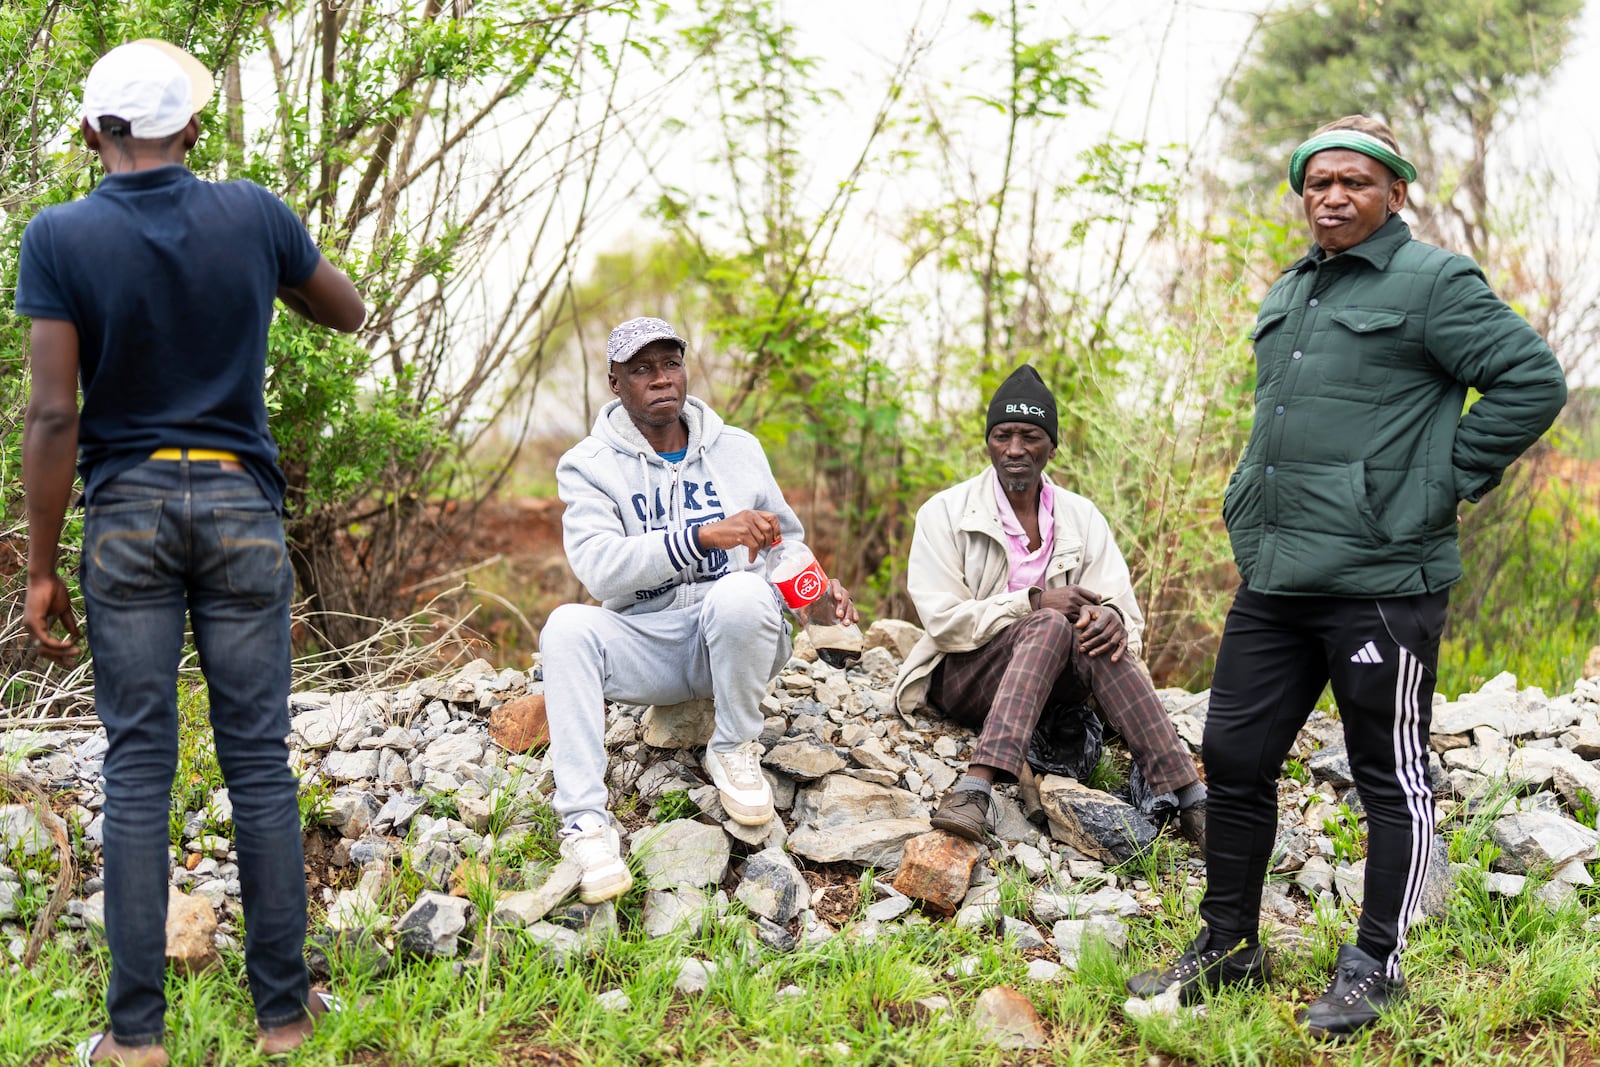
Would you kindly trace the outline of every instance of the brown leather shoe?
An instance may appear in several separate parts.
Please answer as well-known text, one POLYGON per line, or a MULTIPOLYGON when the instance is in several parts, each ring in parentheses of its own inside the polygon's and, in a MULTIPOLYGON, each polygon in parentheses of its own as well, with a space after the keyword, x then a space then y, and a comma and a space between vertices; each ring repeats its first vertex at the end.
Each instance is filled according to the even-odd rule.
POLYGON ((1038 780, 1030 766, 1025 761, 1018 774, 1018 799, 1023 810, 1024 817, 1031 822, 1041 822, 1045 815, 1040 795, 1038 780))
POLYGON ((989 794, 976 790, 953 790, 945 794, 930 821, 932 826, 974 842, 982 842, 993 829, 989 794))
POLYGON ((1203 857, 1206 847, 1206 802, 1203 800, 1193 806, 1180 810, 1178 817, 1179 835, 1196 847, 1203 857))
POLYGON ((274 1027, 260 1027, 256 1051, 263 1056, 274 1056, 286 1054, 300 1047, 313 1033, 317 1019, 328 1012, 338 1010, 340 1005, 331 993, 313 991, 306 1007, 306 1014, 295 1020, 274 1027))
POLYGON ((167 1067, 169 1059, 161 1043, 132 1046, 122 1045, 108 1032, 92 1036, 76 1047, 72 1064, 105 1064, 114 1067, 167 1067))

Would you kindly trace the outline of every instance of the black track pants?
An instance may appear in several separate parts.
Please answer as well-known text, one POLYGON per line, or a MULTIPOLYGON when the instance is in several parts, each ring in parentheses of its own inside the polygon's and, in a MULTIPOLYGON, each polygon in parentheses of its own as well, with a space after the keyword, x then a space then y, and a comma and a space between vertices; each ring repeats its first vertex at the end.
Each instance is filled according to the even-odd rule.
POLYGON ((1277 783, 1285 757, 1326 683, 1331 682, 1356 783, 1368 821, 1368 854, 1357 946, 1386 965, 1390 977, 1400 977, 1399 958, 1407 925, 1419 905, 1434 831, 1434 807, 1427 769, 1427 746, 1438 651, 1448 600, 1447 592, 1400 598, 1370 599, 1263 595, 1241 585, 1226 621, 1214 674, 1202 752, 1208 787, 1207 888, 1200 910, 1204 923, 1226 939, 1256 941, 1262 885, 1277 833, 1277 783))

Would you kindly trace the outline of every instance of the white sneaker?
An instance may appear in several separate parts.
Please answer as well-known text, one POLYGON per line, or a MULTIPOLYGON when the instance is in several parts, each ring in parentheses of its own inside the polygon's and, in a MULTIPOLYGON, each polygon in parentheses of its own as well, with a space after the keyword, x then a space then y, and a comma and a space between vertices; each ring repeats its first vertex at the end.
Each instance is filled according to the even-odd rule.
POLYGON ((725 811, 734 821, 744 825, 759 826, 771 820, 775 813, 770 786, 762 772, 760 764, 761 749, 759 741, 751 740, 728 752, 717 752, 707 748, 704 759, 704 766, 718 790, 720 801, 725 811))
POLYGON ((610 825, 583 832, 573 828, 561 830, 559 850, 562 856, 577 863, 582 870, 578 895, 584 903, 592 904, 619 897, 631 888, 634 879, 620 853, 620 836, 614 826, 610 825))

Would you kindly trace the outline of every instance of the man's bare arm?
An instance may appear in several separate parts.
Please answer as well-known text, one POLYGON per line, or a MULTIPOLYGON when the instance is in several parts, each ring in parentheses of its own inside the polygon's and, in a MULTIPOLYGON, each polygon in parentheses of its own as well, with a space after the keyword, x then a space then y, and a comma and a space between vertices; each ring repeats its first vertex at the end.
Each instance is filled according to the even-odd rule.
POLYGON ((60 535, 71 494, 78 432, 77 383, 79 340, 75 325, 64 320, 34 319, 30 332, 31 388, 23 435, 23 478, 28 526, 27 586, 24 625, 45 657, 64 664, 76 657, 81 638, 65 587, 56 570, 60 535), (65 640, 51 634, 53 621, 61 621, 69 637, 65 640))
POLYGON ((366 311, 364 303, 350 278, 323 256, 308 281, 297 287, 279 286, 277 297, 294 312, 317 324, 343 332, 354 332, 365 321, 366 311))

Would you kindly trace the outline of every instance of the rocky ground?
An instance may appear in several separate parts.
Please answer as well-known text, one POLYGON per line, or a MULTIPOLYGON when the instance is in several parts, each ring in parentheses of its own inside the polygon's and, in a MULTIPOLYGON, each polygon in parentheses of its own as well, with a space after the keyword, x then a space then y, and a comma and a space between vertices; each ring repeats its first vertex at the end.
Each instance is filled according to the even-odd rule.
MULTIPOLYGON (((1125 944, 1129 920, 1162 911, 1163 897, 1128 860, 1150 849, 1159 832, 1125 801, 1067 778, 1043 777, 1036 799, 997 789, 997 838, 987 849, 930 829, 928 814, 961 772, 974 740, 970 731, 937 719, 904 720, 893 708, 890 691, 899 663, 920 632, 908 623, 882 620, 870 629, 861 663, 843 672, 814 659, 803 639, 766 698, 762 744, 781 819, 755 830, 725 819, 695 751, 710 733, 710 702, 669 707, 608 706, 609 785, 644 892, 637 921, 652 936, 741 914, 753 919, 751 949, 785 952, 840 936, 871 938, 898 925, 950 921, 1011 937, 1033 959, 1029 974, 1045 981, 1074 966, 1086 939, 1125 944)), ((575 903, 576 870, 555 856, 540 672, 493 669, 480 659, 453 673, 381 692, 300 692, 291 697, 291 751, 314 828, 306 841, 318 952, 336 942, 380 970, 397 954, 468 956, 494 937, 525 936, 560 958, 585 953, 619 925, 616 907, 575 903)), ((1424 912, 1441 915, 1464 867, 1484 867, 1488 891, 1559 904, 1591 879, 1586 864, 1600 857, 1594 807, 1600 795, 1600 679, 1553 697, 1502 674, 1474 693, 1435 702, 1430 763, 1443 830, 1477 827, 1477 854, 1453 864, 1443 836, 1437 840, 1424 912)), ((97 849, 102 834, 104 731, 16 731, 0 738, 14 768, 54 799, 52 815, 22 803, 0 804, 0 944, 20 959, 31 934, 18 919, 23 897, 52 876, 37 859, 75 822, 79 871, 55 937, 94 937, 101 907, 97 849)), ((1276 943, 1293 942, 1314 908, 1360 899, 1361 808, 1336 720, 1316 712, 1303 732, 1280 789, 1280 840, 1261 918, 1276 943)), ((237 949, 240 890, 226 788, 215 788, 202 808, 175 813, 183 831, 173 867, 169 954, 183 968, 209 967, 219 949, 237 949)), ((1208 695, 1168 689, 1161 694, 1182 739, 1198 751, 1208 695)), ((1191 888, 1199 885, 1203 864, 1175 839, 1171 849, 1191 888)), ((715 964, 686 958, 679 985, 692 990, 715 964)))

